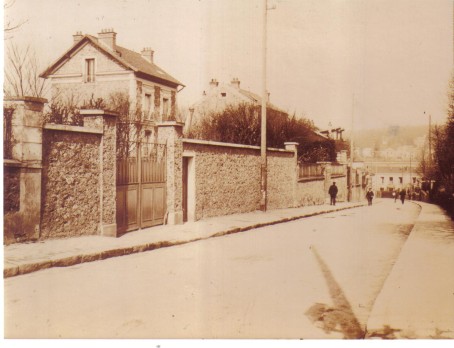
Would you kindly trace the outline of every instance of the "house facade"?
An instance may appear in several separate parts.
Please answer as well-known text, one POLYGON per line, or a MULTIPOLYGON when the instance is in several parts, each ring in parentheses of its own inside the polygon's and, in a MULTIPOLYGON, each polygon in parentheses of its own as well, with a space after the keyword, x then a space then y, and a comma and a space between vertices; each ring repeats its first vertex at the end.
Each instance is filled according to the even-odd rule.
POLYGON ((370 161, 363 164, 372 175, 372 187, 374 191, 381 192, 386 191, 391 192, 398 189, 406 189, 420 187, 421 183, 421 176, 417 173, 418 163, 413 161, 370 161))
POLYGON ((118 45, 116 39, 117 33, 112 29, 103 29, 97 37, 79 32, 73 35, 73 45, 39 76, 50 80, 51 86, 51 100, 66 102, 71 101, 75 104, 80 105, 92 98, 102 98, 107 101, 120 95, 126 96, 129 106, 129 114, 133 113, 143 121, 148 131, 152 131, 154 123, 166 120, 176 120, 177 93, 185 86, 154 63, 154 51, 148 46, 138 53, 118 45))
MULTIPOLYGON (((185 127, 184 131, 187 135, 191 129, 196 129, 202 119, 209 114, 213 112, 221 112, 228 106, 236 106, 242 103, 257 105, 261 105, 262 101, 262 97, 250 91, 240 88, 240 80, 234 77, 230 83, 220 83, 214 78, 209 81, 209 87, 203 93, 202 97, 192 105, 189 110, 190 111, 185 123, 185 127)), ((269 98, 270 94, 268 94, 267 106, 275 110, 285 113, 286 112, 271 104, 269 98)))

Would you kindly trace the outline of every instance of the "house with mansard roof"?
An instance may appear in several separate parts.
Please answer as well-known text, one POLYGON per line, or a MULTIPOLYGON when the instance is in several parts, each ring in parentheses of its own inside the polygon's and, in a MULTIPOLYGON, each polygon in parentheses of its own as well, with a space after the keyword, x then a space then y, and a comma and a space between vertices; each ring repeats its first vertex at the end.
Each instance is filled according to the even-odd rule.
POLYGON ((150 48, 145 48, 139 53, 118 45, 116 39, 117 33, 112 29, 103 29, 97 37, 79 32, 73 35, 73 45, 66 51, 39 76, 50 80, 51 86, 52 100, 58 99, 62 100, 70 98, 79 105, 93 97, 107 99, 115 93, 124 93, 128 98, 130 105, 130 110, 138 110, 144 123, 152 125, 160 121, 177 118, 177 94, 185 85, 154 63, 154 51, 150 48))
MULTIPOLYGON (((231 105, 235 106, 244 103, 257 105, 261 105, 262 101, 262 97, 250 91, 240 88, 240 80, 237 78, 233 78, 230 84, 224 83, 220 83, 215 79, 211 79, 208 89, 204 91, 202 97, 190 107, 188 116, 185 123, 185 133, 189 132, 190 129, 194 129, 205 116, 213 112, 219 112, 224 110, 227 106, 231 105)), ((287 112, 270 103, 269 98, 270 94, 268 93, 267 107, 283 113, 287 112)))
MULTIPOLYGON (((208 89, 204 91, 202 97, 189 107, 189 114, 185 121, 184 133, 187 135, 193 130, 197 128, 203 118, 214 112, 220 112, 224 110, 229 106, 235 106, 244 103, 260 106, 262 102, 262 97, 251 91, 240 88, 240 80, 234 77, 229 84, 225 83, 220 83, 215 79, 211 79, 208 89)), ((310 141, 327 141, 329 137, 316 131, 310 131, 310 141)), ((287 112, 270 102, 270 92, 267 95, 267 107, 276 111, 287 114, 287 112)))

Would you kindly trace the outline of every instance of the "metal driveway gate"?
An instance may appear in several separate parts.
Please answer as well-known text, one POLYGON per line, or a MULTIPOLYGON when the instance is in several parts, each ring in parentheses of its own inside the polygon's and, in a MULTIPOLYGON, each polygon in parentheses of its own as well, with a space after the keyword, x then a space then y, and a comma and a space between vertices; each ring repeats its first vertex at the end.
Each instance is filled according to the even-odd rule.
POLYGON ((166 211, 166 147, 164 144, 150 143, 141 142, 141 143, 130 142, 125 154, 117 154, 117 194, 116 211, 117 228, 119 233, 123 233, 142 228, 163 224, 166 211))

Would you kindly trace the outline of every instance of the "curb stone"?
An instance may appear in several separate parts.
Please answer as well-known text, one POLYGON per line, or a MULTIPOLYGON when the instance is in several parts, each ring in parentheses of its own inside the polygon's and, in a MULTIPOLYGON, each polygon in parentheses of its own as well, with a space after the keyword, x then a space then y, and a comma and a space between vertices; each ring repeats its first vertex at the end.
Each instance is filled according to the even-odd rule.
POLYGON ((78 255, 66 257, 60 259, 43 261, 5 268, 3 272, 4 278, 8 278, 31 273, 50 268, 59 267, 68 267, 78 264, 97 261, 106 259, 134 254, 147 251, 190 243, 202 240, 219 237, 242 232, 254 229, 311 217, 359 207, 366 206, 366 203, 362 202, 351 206, 321 211, 277 219, 277 220, 254 224, 243 227, 236 227, 215 233, 209 236, 190 239, 186 240, 166 241, 147 243, 134 246, 130 246, 122 248, 113 249, 87 254, 78 255))

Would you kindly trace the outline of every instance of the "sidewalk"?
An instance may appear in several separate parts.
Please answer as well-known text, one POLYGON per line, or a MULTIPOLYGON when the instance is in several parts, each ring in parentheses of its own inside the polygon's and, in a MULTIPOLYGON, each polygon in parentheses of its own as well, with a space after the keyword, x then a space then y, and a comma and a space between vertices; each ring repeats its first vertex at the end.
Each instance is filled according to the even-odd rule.
POLYGON ((454 224, 441 208, 432 204, 417 202, 422 208, 414 227, 382 289, 375 302, 367 324, 367 338, 377 338, 454 339, 454 224))
POLYGON ((189 222, 182 225, 163 225, 128 233, 119 238, 96 236, 89 236, 41 241, 35 243, 15 244, 4 246, 4 278, 25 274, 53 267, 63 267, 146 251, 225 235, 245 231, 256 228, 340 210, 363 206, 367 202, 358 202, 354 203, 344 202, 335 206, 325 205, 310 206, 298 208, 271 210, 266 212, 256 211, 248 213, 231 215, 206 219, 195 222, 189 222))

